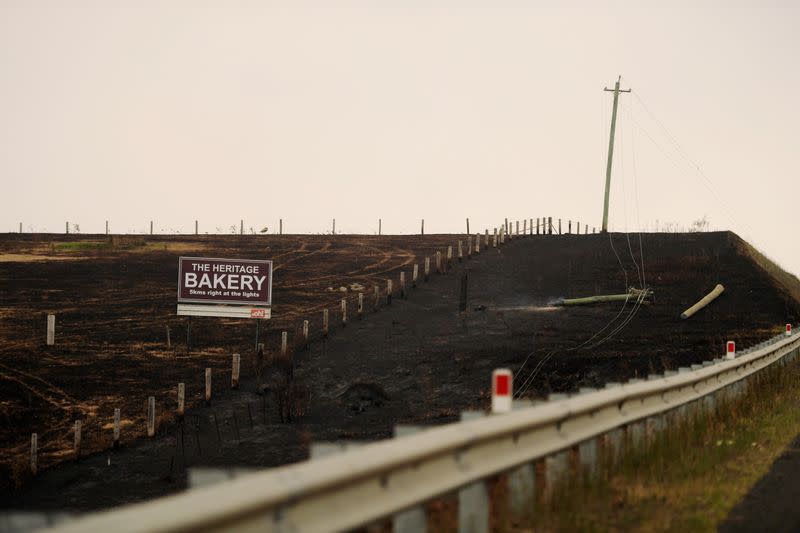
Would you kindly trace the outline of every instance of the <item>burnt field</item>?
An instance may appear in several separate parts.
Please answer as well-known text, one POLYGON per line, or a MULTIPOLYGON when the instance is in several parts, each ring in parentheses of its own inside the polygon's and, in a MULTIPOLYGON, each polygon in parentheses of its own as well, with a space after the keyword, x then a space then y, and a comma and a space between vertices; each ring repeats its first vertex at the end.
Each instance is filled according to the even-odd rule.
POLYGON ((797 279, 782 272, 731 233, 643 234, 641 257, 637 235, 522 236, 480 253, 423 282, 423 259, 456 244, 464 236, 220 236, 120 237, 7 235, 0 237, 0 463, 4 506, 22 508, 92 509, 181 490, 186 484, 186 467, 212 465, 267 467, 306 459, 310 441, 365 440, 389 437, 396 423, 436 424, 455 420, 462 409, 487 407, 490 369, 506 366, 518 373, 514 385, 533 397, 655 373, 719 356, 729 338, 742 347, 759 341, 800 316, 797 279), (280 331, 288 331, 296 365, 295 374, 310 390, 307 413, 292 424, 281 423, 271 394, 257 395, 254 378, 255 324, 249 320, 191 318, 191 348, 187 347, 188 318, 175 316, 177 261, 179 255, 274 259, 273 320, 262 322, 261 339, 272 353, 279 349, 280 331), (652 304, 611 303, 577 307, 552 307, 553 299, 623 292, 644 285, 654 290, 652 304), (719 283, 726 285, 724 295, 690 320, 680 321, 679 313, 719 283), (156 396, 158 431, 154 439, 144 439, 147 396, 156 396), (41 473, 31 480, 28 467, 31 432, 38 432, 41 473), (176 383, 185 382, 188 408, 184 423, 175 422, 176 383), (122 449, 109 452, 114 408, 122 412, 122 449), (83 459, 76 461, 72 453, 72 425, 79 418, 83 425, 83 459), (237 391, 229 388, 232 353, 242 354, 242 385, 237 391), (210 408, 201 404, 204 368, 212 367, 214 395, 210 408), (469 299, 466 313, 458 313, 459 278, 466 269, 469 277, 469 299), (45 314, 56 313, 56 346, 45 347, 45 314), (311 344, 306 350, 296 346, 303 319, 310 320, 311 344), (331 337, 321 339, 322 309, 330 309, 331 337), (349 325, 341 326, 339 303, 342 297, 349 300, 349 325), (356 293, 365 293, 365 316, 356 318, 356 293), (408 298, 399 298, 399 272, 406 272, 408 298), (414 263, 421 265, 418 288, 411 288, 411 270, 414 263), (386 281, 392 279, 395 289, 391 305, 386 300, 386 281), (382 294, 377 310, 371 294, 376 283, 382 294), (172 346, 167 348, 165 327, 170 326, 172 346))

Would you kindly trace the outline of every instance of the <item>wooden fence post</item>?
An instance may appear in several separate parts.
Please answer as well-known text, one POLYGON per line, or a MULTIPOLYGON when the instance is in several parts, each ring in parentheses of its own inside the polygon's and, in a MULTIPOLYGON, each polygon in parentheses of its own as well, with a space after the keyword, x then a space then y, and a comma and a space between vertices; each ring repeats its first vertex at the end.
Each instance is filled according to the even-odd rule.
POLYGON ((282 228, 283 224, 282 223, 282 219, 279 219, 279 235, 282 235, 282 228))
POLYGON ((211 402, 212 392, 211 388, 212 384, 211 377, 211 368, 205 368, 205 400, 206 406, 209 406, 211 402))
POLYGON ((515 223, 515 230, 516 236, 519 236, 520 234, 519 220, 518 219, 515 223))
POLYGON ((327 338, 329 333, 329 310, 324 308, 323 313, 323 322, 322 333, 324 338, 327 338))
POLYGON ((31 435, 31 446, 30 467, 32 475, 36 475, 38 471, 38 434, 34 432, 31 435))
POLYGON ((446 264, 448 269, 450 268, 452 264, 453 254, 453 246, 449 245, 447 249, 446 264))
POLYGON ((148 399, 147 424, 147 433, 148 437, 155 437, 155 400, 154 396, 150 396, 148 399))
MULTIPOLYGON (((462 262, 463 254, 463 250, 462 241, 458 240, 457 251, 457 258, 458 262, 462 262)), ((468 234, 468 239, 471 238, 468 234)))
POLYGON ((421 235, 424 235, 424 219, 421 219, 421 235))
POLYGON ((241 363, 241 356, 237 353, 235 353, 231 362, 231 389, 239 389, 239 366, 241 363))
POLYGON ((195 235, 198 235, 199 233, 199 227, 198 220, 195 220, 195 235))
POLYGON ((185 412, 185 385, 183 382, 179 382, 177 390, 177 415, 179 419, 183 419, 185 412))
POLYGON ((392 301, 393 289, 393 283, 391 279, 387 279, 387 305, 391 305, 392 301))
POLYGON ((442 265, 441 256, 442 258, 441 252, 437 250, 436 252, 435 259, 435 270, 437 274, 441 274, 442 272, 442 265))
POLYGON ((405 272, 401 271, 399 276, 400 282, 400 295, 401 299, 406 299, 407 295, 406 293, 406 289, 405 272))
POLYGON ((382 232, 382 221, 379 217, 378 234, 380 236, 382 232))
POLYGON ((475 235, 475 253, 478 254, 480 253, 480 233, 479 233, 475 235))
POLYGON ((418 279, 418 265, 416 262, 413 266, 412 273, 412 288, 416 288, 418 279))
POLYGON ((430 270, 430 257, 426 255, 425 259, 424 268, 424 281, 427 282, 429 278, 430 270))
POLYGON ((166 333, 167 345, 168 349, 171 348, 171 333, 169 325, 168 325, 164 327, 166 328, 166 333))
POLYGON ((341 313, 341 321, 342 327, 346 327, 347 323, 347 300, 346 298, 342 298, 340 303, 341 313))
POLYGON ((302 331, 304 346, 305 348, 308 344, 309 338, 309 323, 308 319, 303 321, 302 331))
POLYGON ((359 291, 357 299, 357 315, 360 321, 363 317, 363 293, 359 291))
POLYGON ((78 459, 80 458, 81 450, 81 441, 82 437, 81 433, 82 429, 82 424, 81 420, 76 420, 74 423, 74 442, 73 449, 75 458, 78 459))
POLYGON ((120 437, 121 415, 120 408, 115 408, 114 411, 113 429, 112 444, 112 448, 115 449, 119 448, 120 437))
POLYGON ((467 308, 467 302, 468 280, 468 273, 463 271, 460 282, 459 303, 459 312, 465 312, 467 308))
POLYGON ((47 314, 46 344, 49 346, 54 346, 55 326, 55 318, 56 318, 54 314, 47 314))
POLYGON ((373 311, 377 311, 379 307, 379 297, 380 299, 379 291, 379 287, 376 282, 374 286, 374 302, 373 311))
POLYGON ((494 228, 493 240, 492 241, 493 248, 497 248, 497 242, 498 244, 497 237, 497 228, 494 228))
POLYGON ((470 235, 469 220, 469 218, 466 218, 466 234, 469 235, 470 235))

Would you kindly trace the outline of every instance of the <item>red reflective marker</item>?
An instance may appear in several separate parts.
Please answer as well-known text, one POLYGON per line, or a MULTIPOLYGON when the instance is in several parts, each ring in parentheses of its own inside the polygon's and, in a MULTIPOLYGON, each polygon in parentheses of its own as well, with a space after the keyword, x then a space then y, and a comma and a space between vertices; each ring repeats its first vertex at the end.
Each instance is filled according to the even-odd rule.
POLYGON ((513 384, 511 371, 508 369, 495 369, 492 375, 492 413, 502 413, 511 411, 512 405, 512 390, 513 384))
POLYGON ((733 341, 728 341, 727 344, 727 351, 726 358, 729 359, 734 359, 736 350, 735 349, 735 342, 733 341))
POLYGON ((792 328, 791 324, 786 323, 786 330, 785 334, 787 337, 792 335, 792 328))

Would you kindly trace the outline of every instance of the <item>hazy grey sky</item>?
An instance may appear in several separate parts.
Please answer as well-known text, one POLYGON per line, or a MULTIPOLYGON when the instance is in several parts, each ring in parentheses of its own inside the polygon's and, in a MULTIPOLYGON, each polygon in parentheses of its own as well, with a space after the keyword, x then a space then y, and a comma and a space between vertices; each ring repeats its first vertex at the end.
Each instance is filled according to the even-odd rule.
POLYGON ((101 232, 107 218, 114 232, 143 231, 154 218, 157 230, 191 231, 197 217, 204 232, 229 227, 244 217, 246 226, 276 228, 281 217, 288 232, 329 232, 331 217, 341 232, 375 232, 379 216, 385 232, 415 232, 424 216, 427 232, 462 232, 466 215, 475 229, 496 225, 499 220, 549 215, 600 224, 611 96, 601 90, 619 76, 635 93, 621 96, 611 209, 612 230, 633 230, 667 224, 687 226, 706 215, 713 228, 732 228, 793 272, 800 273, 800 247, 796 241, 796 190, 800 141, 800 72, 798 65, 800 11, 790 6, 721 2, 700 7, 643 7, 641 2, 563 6, 559 3, 429 2, 272 3, 268 2, 49 2, 0 0, 0 230, 63 231, 65 219, 80 224, 82 233, 101 232))

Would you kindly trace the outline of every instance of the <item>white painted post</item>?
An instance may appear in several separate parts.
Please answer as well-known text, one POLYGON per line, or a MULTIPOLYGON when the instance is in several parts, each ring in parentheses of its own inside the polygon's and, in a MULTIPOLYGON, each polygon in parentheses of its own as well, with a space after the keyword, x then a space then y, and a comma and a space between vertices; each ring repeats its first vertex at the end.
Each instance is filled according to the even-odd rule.
POLYGON ((232 359, 231 387, 233 389, 238 389, 239 385, 240 369, 240 354, 233 354, 232 359))
POLYGON ((120 435, 121 417, 120 408, 115 408, 114 411, 113 434, 113 440, 112 447, 115 449, 119 447, 120 435))
POLYGON ((340 303, 341 315, 341 321, 342 327, 346 327, 347 323, 347 302, 346 298, 342 298, 340 303))
POLYGON ((363 318, 363 293, 359 291, 357 299, 357 315, 359 319, 359 320, 363 318))
POLYGON ((205 401, 207 406, 210 405, 212 395, 211 384, 212 386, 211 375, 211 368, 205 368, 205 401))
POLYGON ((387 305, 391 305, 392 301, 393 293, 393 282, 390 278, 387 281, 387 305))
POLYGON ((500 369, 495 369, 492 374, 492 396, 491 409, 493 414, 510 412, 512 409, 512 401, 513 395, 512 391, 513 385, 511 369, 502 368, 500 369))
POLYGON ((447 249, 446 264, 448 268, 450 268, 452 264, 453 254, 453 246, 449 245, 447 249))
MULTIPOLYGON (((489 496, 487 487, 485 482, 481 480, 470 484, 459 490, 458 499, 458 533, 489 533, 489 496)), ((463 411, 461 415, 461 422, 485 417, 485 413, 478 411, 463 411)), ((470 464, 464 464, 463 469, 469 469, 470 464)))
POLYGON ((406 299, 407 295, 406 293, 406 289, 405 272, 401 271, 399 276, 400 282, 400 295, 401 299, 406 299))
POLYGON ((323 328, 322 334, 323 332, 323 337, 327 338, 329 331, 329 310, 324 308, 323 313, 323 328))
MULTIPOLYGON (((462 241, 458 240, 457 253, 457 258, 458 262, 462 262, 463 256, 463 248, 462 241)), ((469 240, 470 236, 468 236, 469 240)))
POLYGON ((153 395, 148 398, 148 405, 147 428, 147 433, 148 437, 154 437, 155 433, 155 399, 153 395))
POLYGON ((418 264, 415 263, 413 266, 412 273, 412 288, 416 288, 418 279, 418 264))
POLYGON ((38 434, 34 432, 31 435, 31 446, 30 467, 32 475, 36 475, 38 471, 38 434))
POLYGON ((304 342, 304 346, 308 344, 309 338, 309 323, 308 319, 303 321, 302 332, 304 342))
POLYGON ((185 384, 182 382, 178 383, 177 394, 177 414, 179 418, 183 418, 185 411, 185 384))
POLYGON ((80 458, 81 444, 81 436, 82 424, 81 420, 76 420, 74 423, 74 441, 73 450, 75 458, 78 459, 80 458))
POLYGON ((736 351, 735 342, 733 341, 728 341, 726 344, 727 348, 726 359, 734 359, 736 356, 736 351))
MULTIPOLYGON (((425 505, 417 505, 395 514, 392 518, 392 529, 393 533, 425 533, 427 528, 427 518, 425 505)), ((418 426, 396 425, 394 433, 395 438, 400 438, 420 432, 424 429, 418 426)))
POLYGON ((46 342, 48 346, 54 346, 55 324, 55 318, 56 318, 54 314, 47 314, 47 323, 46 342))
POLYGON ((427 282, 429 278, 430 272, 430 257, 428 256, 429 257, 425 257, 424 270, 424 281, 427 282))
POLYGON ((442 263, 441 258, 442 256, 440 251, 436 251, 435 260, 435 269, 437 274, 441 274, 442 272, 442 263))

